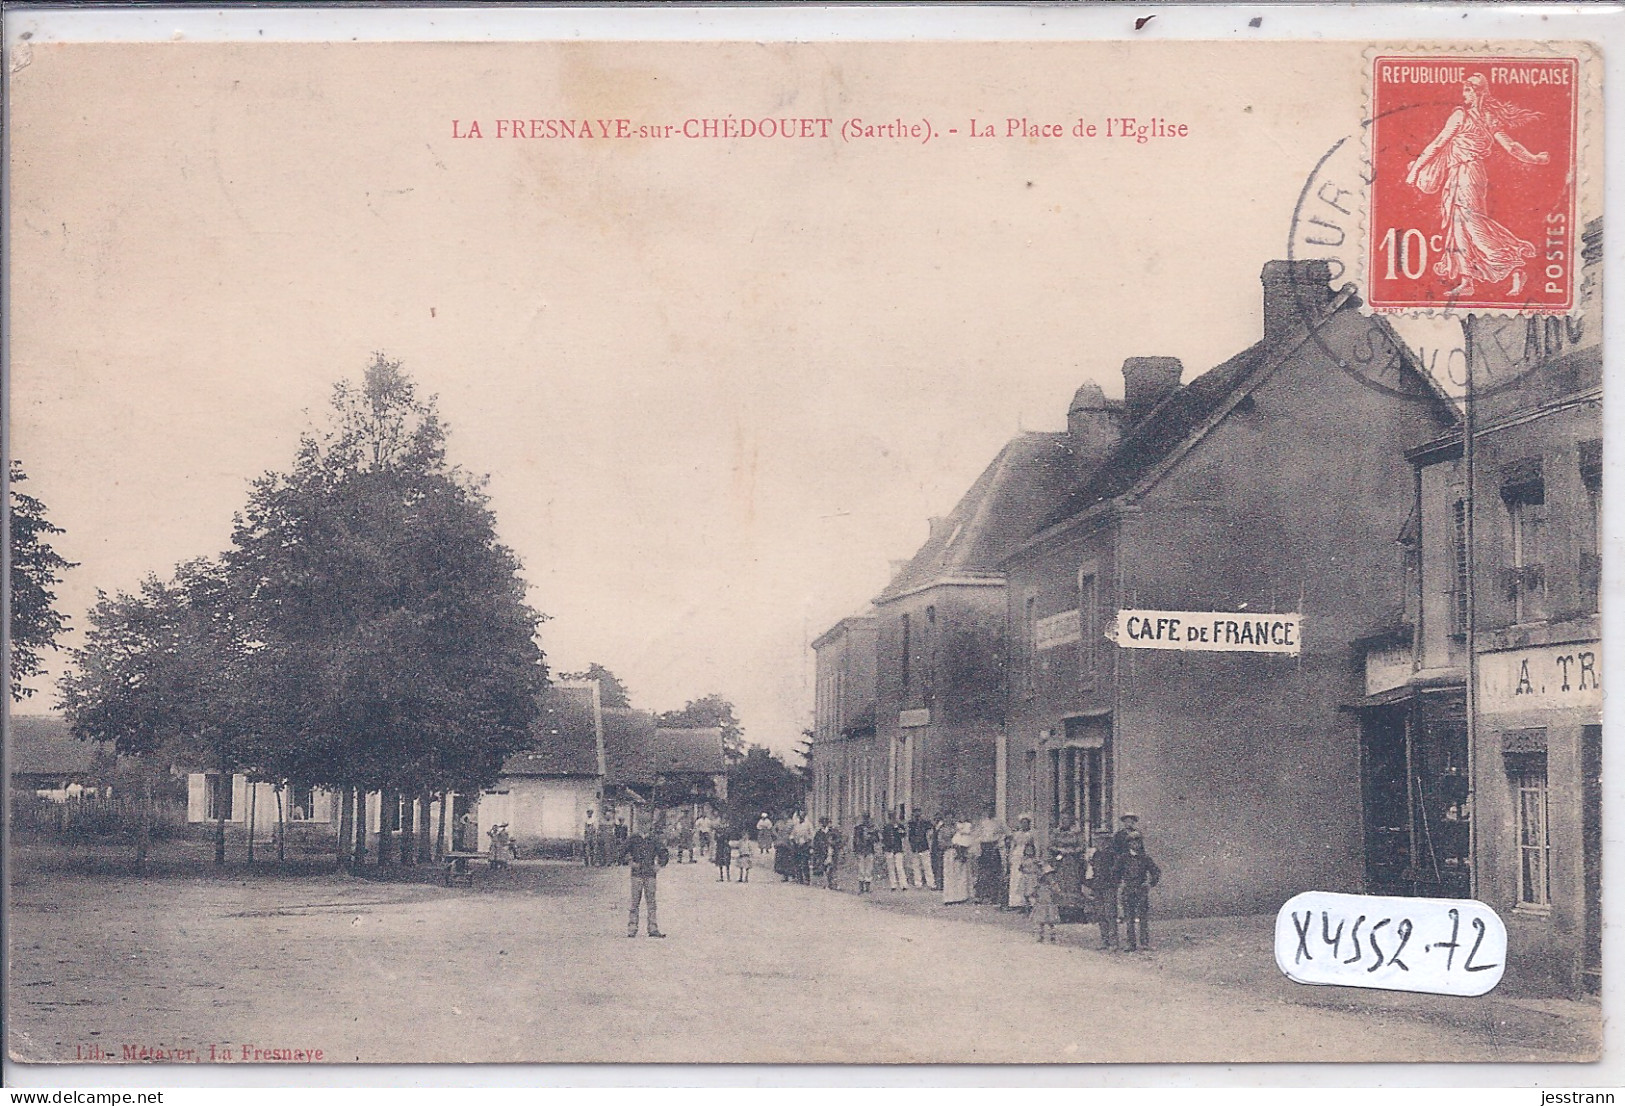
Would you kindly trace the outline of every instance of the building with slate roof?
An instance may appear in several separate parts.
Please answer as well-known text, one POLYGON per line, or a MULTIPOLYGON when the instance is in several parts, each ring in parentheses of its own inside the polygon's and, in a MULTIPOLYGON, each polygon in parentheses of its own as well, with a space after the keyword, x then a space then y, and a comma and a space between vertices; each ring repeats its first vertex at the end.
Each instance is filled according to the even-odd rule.
MULTIPOLYGON (((483 844, 491 827, 504 823, 521 855, 579 855, 589 809, 596 819, 602 803, 606 763, 604 724, 597 681, 554 683, 543 696, 542 710, 533 730, 532 748, 507 757, 496 784, 482 792, 477 805, 478 841, 483 844)), ((453 811, 459 818, 463 812, 454 803, 453 811)))
POLYGON ((17 791, 36 791, 40 793, 65 794, 70 786, 76 786, 75 794, 97 783, 111 765, 111 750, 75 737, 68 727, 68 719, 58 715, 11 715, 6 721, 6 735, 11 771, 11 787, 17 791))
POLYGON ((58 799, 71 798, 87 792, 97 792, 108 783, 115 767, 115 759, 111 747, 78 740, 71 732, 67 718, 57 715, 12 715, 7 721, 10 780, 10 789, 37 793, 41 797, 58 799))
MULTIPOLYGON (((1456 408, 1417 365, 1384 321, 1362 315, 1351 287, 1334 294, 1325 262, 1271 262, 1263 271, 1265 333, 1259 342, 1181 387, 1177 368, 1165 359, 1132 359, 1124 365, 1126 397, 1118 436, 1089 475, 1050 502, 1048 513, 1003 557, 1010 651, 996 785, 1010 814, 1032 812, 1041 840, 1070 825, 1098 835, 1114 830, 1122 813, 1135 812, 1164 874, 1157 908, 1181 915, 1271 911, 1304 889, 1359 891, 1364 887, 1359 726, 1342 707, 1362 693, 1351 645, 1403 618, 1405 551, 1395 542, 1411 513, 1414 476, 1404 453, 1455 426, 1456 408), (1179 648, 1118 634, 1119 615, 1223 612, 1246 632, 1222 651, 1189 639, 1184 619, 1179 648), (1261 652, 1253 626, 1298 636, 1294 652, 1261 652)), ((1109 439, 1111 411, 1091 412, 1109 439)))
POLYGON ((996 759, 1004 711, 1003 648, 1006 608, 1002 560, 1042 521, 1093 462, 1091 439, 1078 433, 1023 433, 1005 446, 946 517, 930 519, 928 539, 874 600, 876 649, 874 708, 875 779, 869 787, 877 813, 889 809, 981 813, 996 803, 996 759))

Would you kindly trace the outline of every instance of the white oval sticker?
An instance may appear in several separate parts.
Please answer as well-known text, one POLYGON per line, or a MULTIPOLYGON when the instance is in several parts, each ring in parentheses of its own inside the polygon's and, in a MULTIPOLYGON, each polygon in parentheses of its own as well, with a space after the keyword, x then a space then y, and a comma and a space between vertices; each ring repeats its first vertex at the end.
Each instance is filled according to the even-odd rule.
POLYGON ((1349 986, 1465 996, 1488 994, 1503 978, 1508 946, 1506 926, 1490 906, 1471 900, 1368 896, 1315 891, 1298 894, 1281 907, 1275 925, 1275 958, 1283 973, 1298 983, 1349 986))

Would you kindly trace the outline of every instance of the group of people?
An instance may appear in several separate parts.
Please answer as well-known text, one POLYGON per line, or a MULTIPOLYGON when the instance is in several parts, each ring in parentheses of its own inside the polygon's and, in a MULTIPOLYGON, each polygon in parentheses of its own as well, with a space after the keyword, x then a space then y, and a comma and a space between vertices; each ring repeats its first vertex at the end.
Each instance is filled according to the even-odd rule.
MULTIPOLYGON (((889 815, 879 827, 867 813, 852 830, 851 849, 858 893, 874 893, 877 865, 893 893, 912 889, 941 892, 943 904, 976 903, 1029 912, 1039 939, 1054 942, 1063 904, 1081 902, 1100 926, 1102 948, 1134 951, 1149 947, 1150 890, 1160 883, 1161 870, 1147 852, 1137 813, 1124 813, 1117 833, 1106 835, 1095 846, 1078 849, 1080 863, 1064 863, 1068 835, 1058 832, 1051 848, 1040 850, 1031 815, 1022 815, 1012 831, 991 810, 979 819, 926 818, 917 811, 905 819, 902 810, 889 815), (1119 940, 1119 918, 1126 928, 1126 941, 1119 940)), ((822 819, 820 833, 829 832, 831 868, 842 836, 822 819)), ((827 885, 836 886, 832 871, 827 885)))
POLYGON ((586 866, 615 866, 629 863, 627 853, 631 832, 623 817, 617 816, 611 824, 607 812, 602 820, 597 819, 593 810, 587 809, 583 833, 583 861, 586 866))
POLYGON ((708 812, 626 835, 615 859, 632 867, 633 896, 627 935, 636 935, 640 900, 648 903, 649 935, 661 937, 655 917, 655 877, 675 850, 678 862, 707 860, 717 867, 719 881, 748 882, 757 861, 772 856, 773 870, 783 881, 838 889, 838 876, 849 849, 858 894, 874 893, 878 865, 893 892, 920 890, 940 892, 944 904, 972 902, 1028 912, 1039 942, 1055 942, 1064 904, 1081 902, 1099 926, 1102 949, 1132 951, 1150 948, 1150 891, 1160 883, 1161 869, 1148 853, 1137 813, 1124 813, 1114 835, 1101 831, 1092 846, 1083 846, 1076 827, 1062 827, 1052 834, 1048 849, 1040 849, 1030 814, 1018 817, 1016 829, 1008 829, 991 809, 981 819, 926 818, 917 811, 905 818, 901 809, 877 826, 866 812, 848 837, 825 816, 814 827, 802 811, 776 822, 764 811, 751 830, 738 830, 708 812))

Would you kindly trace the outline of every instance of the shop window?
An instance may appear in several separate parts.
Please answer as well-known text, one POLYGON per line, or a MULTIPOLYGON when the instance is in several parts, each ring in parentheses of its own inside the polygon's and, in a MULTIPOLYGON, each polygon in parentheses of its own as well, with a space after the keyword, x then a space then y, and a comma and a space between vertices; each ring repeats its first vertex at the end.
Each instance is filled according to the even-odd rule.
POLYGON ((1067 723, 1067 746, 1050 750, 1050 823, 1056 827, 1073 825, 1093 831, 1110 831, 1110 809, 1109 752, 1106 746, 1107 739, 1098 721, 1074 720, 1067 723))
POLYGON ((1103 749, 1068 747, 1050 751, 1053 785, 1051 823, 1058 827, 1073 825, 1094 830, 1110 829, 1105 810, 1103 749))
POLYGON ((1507 766, 1514 795, 1518 832, 1518 901, 1520 905, 1547 907, 1550 903, 1550 854, 1549 813, 1546 756, 1544 752, 1534 753, 1508 753, 1507 766))
POLYGON ((233 777, 227 775, 211 774, 206 777, 206 803, 209 821, 233 820, 233 777))

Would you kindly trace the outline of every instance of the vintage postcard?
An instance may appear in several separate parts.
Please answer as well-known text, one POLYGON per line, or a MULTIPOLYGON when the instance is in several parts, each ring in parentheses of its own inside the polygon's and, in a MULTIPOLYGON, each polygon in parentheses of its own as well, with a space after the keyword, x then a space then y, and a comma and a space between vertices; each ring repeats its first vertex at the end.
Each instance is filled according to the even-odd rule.
POLYGON ((22 1064, 1573 1062, 1602 1056, 1603 59, 1589 41, 1289 40, 1110 41, 65 42, 10 21, 7 44, 10 547, 6 1050, 22 1064))

